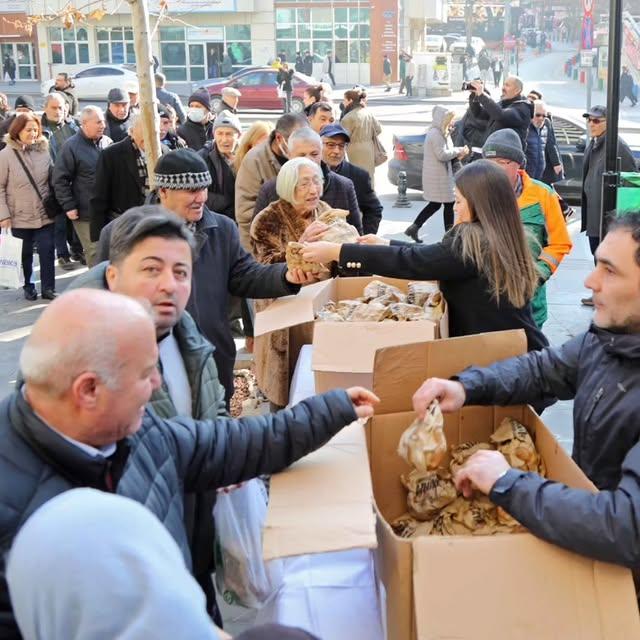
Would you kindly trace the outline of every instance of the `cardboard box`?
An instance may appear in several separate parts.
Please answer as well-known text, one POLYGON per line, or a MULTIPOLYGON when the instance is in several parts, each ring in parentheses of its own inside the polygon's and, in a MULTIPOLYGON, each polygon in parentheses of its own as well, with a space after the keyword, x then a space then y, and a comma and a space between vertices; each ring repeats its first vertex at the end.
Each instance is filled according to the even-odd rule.
POLYGON ((355 278, 338 278, 303 287, 298 295, 278 299, 255 317, 254 334, 258 336, 272 331, 310 322, 314 323, 312 368, 315 376, 316 392, 321 393, 337 387, 360 386, 371 387, 375 352, 380 348, 448 337, 448 317, 447 312, 438 324, 430 321, 400 322, 351 322, 345 323, 315 322, 316 313, 330 300, 354 299, 361 296, 366 285, 374 279, 381 280, 406 291, 409 281, 382 277, 359 277, 355 278))
MULTIPOLYGON (((378 532, 377 568, 387 594, 387 639, 392 640, 528 640, 557 639, 606 640, 640 637, 640 622, 630 570, 584 558, 537 539, 532 534, 505 534, 486 537, 458 536, 399 539, 387 523, 406 512, 406 492, 398 477, 410 468, 396 453, 401 434, 414 419, 410 397, 426 377, 449 377, 471 363, 483 365, 525 351, 524 332, 504 332, 383 349, 376 354, 374 390, 383 399, 367 429, 378 532)), ((545 461, 549 477, 570 486, 596 491, 537 415, 529 407, 469 407, 445 417, 445 431, 449 445, 469 440, 485 440, 505 416, 512 416, 527 427, 545 461)))

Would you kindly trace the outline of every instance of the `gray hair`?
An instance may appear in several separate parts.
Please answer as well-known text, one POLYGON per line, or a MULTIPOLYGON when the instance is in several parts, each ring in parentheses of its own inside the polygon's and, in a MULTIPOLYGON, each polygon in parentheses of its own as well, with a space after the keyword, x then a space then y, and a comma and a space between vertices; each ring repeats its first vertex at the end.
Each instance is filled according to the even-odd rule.
POLYGON ((518 76, 512 75, 507 78, 507 80, 511 80, 515 83, 518 88, 520 93, 522 93, 524 86, 522 79, 518 76))
POLYGON ((114 222, 109 247, 109 260, 113 264, 121 263, 133 250, 139 243, 150 237, 158 237, 183 240, 189 245, 193 259, 195 252, 195 240, 193 235, 181 218, 159 205, 142 205, 128 210, 114 222))
POLYGON ((302 127, 292 132, 288 140, 289 150, 297 142, 312 142, 320 149, 322 149, 322 140, 318 133, 309 127, 302 127))
POLYGON ((83 340, 73 341, 62 350, 58 344, 34 344, 29 341, 25 343, 20 354, 19 367, 25 382, 47 389, 48 394, 56 398, 60 397, 70 388, 77 377, 87 371, 93 371, 110 390, 119 389, 119 376, 121 364, 118 352, 116 337, 104 331, 98 340, 93 341, 83 340))
POLYGON ((64 96, 59 92, 55 91, 50 93, 46 96, 43 107, 46 108, 50 102, 54 99, 59 101, 64 108, 65 101, 64 96))
POLYGON ((103 119, 104 119, 104 114, 103 110, 99 107, 94 105, 88 105, 81 110, 80 115, 80 123, 82 124, 93 116, 96 115, 103 119))
POLYGON ((532 103, 534 104, 534 109, 536 112, 538 108, 543 109, 546 115, 546 105, 544 101, 540 100, 536 100, 532 103))
MULTIPOLYGON (((137 126, 142 124, 142 116, 141 112, 133 112, 129 117, 127 130, 130 131, 137 127, 137 126)), ((159 114, 157 117, 159 118, 159 114)))
POLYGON ((278 196, 283 200, 291 204, 297 204, 295 197, 295 190, 299 180, 300 170, 304 167, 311 168, 320 181, 321 186, 324 182, 322 171, 319 165, 307 158, 300 157, 289 160, 283 165, 278 174, 276 181, 276 191, 278 196))

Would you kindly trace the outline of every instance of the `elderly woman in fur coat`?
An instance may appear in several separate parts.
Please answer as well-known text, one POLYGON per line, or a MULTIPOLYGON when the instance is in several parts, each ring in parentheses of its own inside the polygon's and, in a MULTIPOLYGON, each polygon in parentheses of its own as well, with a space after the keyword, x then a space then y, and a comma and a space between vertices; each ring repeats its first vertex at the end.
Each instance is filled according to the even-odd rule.
POLYGON ((50 300, 55 298, 55 258, 54 221, 46 215, 43 200, 49 193, 49 173, 51 163, 47 140, 42 134, 41 121, 32 113, 20 113, 15 117, 4 140, 7 145, 0 152, 0 228, 10 230, 14 236, 22 239, 22 264, 24 276, 24 295, 27 300, 37 300, 36 288, 32 283, 34 243, 37 246, 40 262, 41 298, 50 300))
MULTIPOLYGON (((257 214, 252 223, 250 233, 253 253, 257 261, 266 264, 286 262, 286 248, 289 241, 310 242, 320 239, 327 227, 316 218, 331 207, 320 199, 323 189, 323 176, 319 165, 306 158, 296 158, 284 163, 277 177, 276 190, 279 198, 257 214)), ((255 338, 254 351, 257 385, 274 406, 281 407, 288 403, 290 381, 301 346, 311 342, 312 327, 305 325, 276 331, 255 338)), ((272 300, 255 300, 256 311, 264 310, 272 300)))

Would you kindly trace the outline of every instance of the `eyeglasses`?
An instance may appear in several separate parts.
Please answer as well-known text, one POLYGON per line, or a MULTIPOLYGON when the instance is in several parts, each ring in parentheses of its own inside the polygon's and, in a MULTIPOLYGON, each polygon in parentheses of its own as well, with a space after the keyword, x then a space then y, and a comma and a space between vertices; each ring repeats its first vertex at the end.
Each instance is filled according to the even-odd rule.
POLYGON ((298 182, 295 189, 305 190, 305 191, 310 189, 312 185, 313 185, 319 188, 322 187, 322 181, 318 178, 314 178, 312 179, 304 179, 298 182))
POLYGON ((542 113, 536 113, 535 116, 537 118, 542 118, 546 117, 546 114, 542 113))
POLYGON ((344 150, 348 147, 348 143, 344 142, 345 143, 338 143, 325 140, 324 145, 330 150, 336 150, 334 149, 344 150))
POLYGON ((588 122, 595 124, 599 124, 605 121, 607 119, 602 118, 598 118, 588 117, 588 122))

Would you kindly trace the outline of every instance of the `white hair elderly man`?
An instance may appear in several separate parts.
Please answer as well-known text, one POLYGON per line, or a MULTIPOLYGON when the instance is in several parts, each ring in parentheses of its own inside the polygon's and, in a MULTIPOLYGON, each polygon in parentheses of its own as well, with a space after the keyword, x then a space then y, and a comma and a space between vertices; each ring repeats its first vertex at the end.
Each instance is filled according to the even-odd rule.
POLYGON ((239 101, 242 94, 239 90, 233 87, 226 87, 222 89, 221 94, 222 99, 215 109, 216 115, 220 114, 223 111, 228 111, 233 114, 237 114, 239 101))
MULTIPOLYGON (((96 169, 94 190, 90 201, 91 241, 98 242, 103 227, 131 207, 142 205, 150 191, 146 159, 144 152, 144 141, 141 115, 137 113, 130 116, 129 123, 128 136, 120 142, 115 143, 100 157, 96 169)), ((161 145, 161 150, 167 152, 166 148, 161 145)))
POLYGON ((88 106, 82 109, 80 116, 80 130, 65 142, 56 159, 53 174, 53 181, 56 197, 69 219, 73 221, 74 229, 82 245, 86 263, 93 264, 95 246, 90 237, 89 201, 92 194, 97 163, 102 151, 112 143, 111 139, 104 135, 105 127, 105 118, 102 109, 96 106, 88 106))
POLYGON ((63 294, 46 309, 35 324, 21 354, 20 365, 25 383, 3 400, 0 406, 0 506, 0 638, 21 638, 8 595, 5 574, 6 556, 20 527, 35 510, 55 496, 76 487, 88 487, 128 497, 146 506, 171 533, 191 570, 191 559, 183 516, 185 491, 213 490, 266 474, 274 474, 327 442, 337 432, 357 418, 372 416, 376 396, 363 389, 336 390, 308 399, 283 412, 235 420, 224 417, 199 422, 187 417, 164 420, 146 408, 151 394, 161 384, 155 326, 147 309, 133 298, 99 290, 83 289, 63 294))
MULTIPOLYGON (((334 173, 322 159, 323 151, 322 141, 319 135, 309 127, 303 127, 295 131, 290 135, 288 143, 290 159, 302 157, 308 158, 319 166, 323 177, 323 190, 321 194, 321 199, 333 208, 348 210, 350 212, 347 221, 362 233, 362 217, 353 183, 350 179, 334 173)), ((254 211, 254 217, 270 204, 278 199, 278 194, 276 188, 276 178, 264 182, 259 192, 254 211)))

